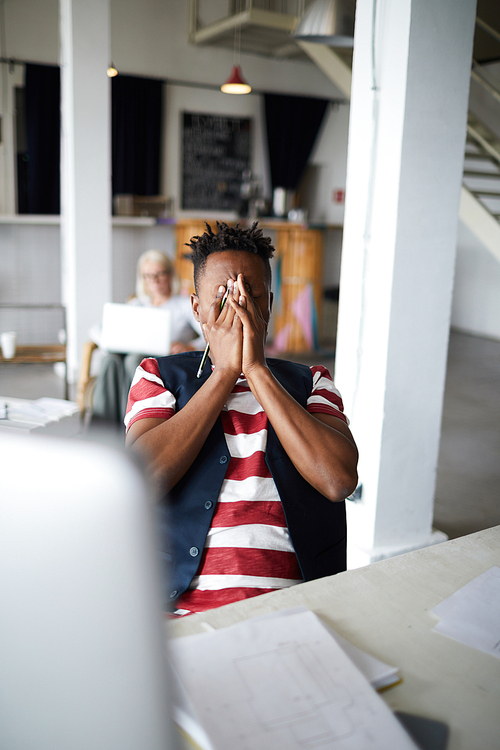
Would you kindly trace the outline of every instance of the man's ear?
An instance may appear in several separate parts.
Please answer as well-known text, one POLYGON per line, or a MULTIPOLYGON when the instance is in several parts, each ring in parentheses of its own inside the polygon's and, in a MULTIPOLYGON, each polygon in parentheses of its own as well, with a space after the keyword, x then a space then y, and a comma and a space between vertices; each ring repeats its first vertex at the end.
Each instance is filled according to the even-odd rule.
POLYGON ((200 321, 199 308, 199 300, 197 295, 193 293, 191 295, 191 301, 192 309, 194 317, 197 322, 202 322, 200 321))

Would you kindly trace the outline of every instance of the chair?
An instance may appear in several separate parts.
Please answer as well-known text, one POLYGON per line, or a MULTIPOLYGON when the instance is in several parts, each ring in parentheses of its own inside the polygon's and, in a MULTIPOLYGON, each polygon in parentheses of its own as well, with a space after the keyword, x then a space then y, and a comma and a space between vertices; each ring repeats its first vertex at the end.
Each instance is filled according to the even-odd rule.
POLYGON ((80 409, 82 417, 87 413, 91 411, 92 405, 92 401, 93 389, 95 385, 96 377, 91 375, 91 361, 93 352, 98 348, 97 344, 92 341, 88 341, 84 344, 76 392, 76 401, 80 409))

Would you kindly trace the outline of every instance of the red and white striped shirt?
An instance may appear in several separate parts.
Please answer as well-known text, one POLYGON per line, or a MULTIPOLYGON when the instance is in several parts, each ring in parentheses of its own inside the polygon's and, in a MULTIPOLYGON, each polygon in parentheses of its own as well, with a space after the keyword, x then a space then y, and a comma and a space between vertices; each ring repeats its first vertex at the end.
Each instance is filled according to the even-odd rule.
MULTIPOLYGON (((226 441, 231 458, 222 486, 197 573, 189 588, 177 601, 179 615, 208 610, 228 603, 296 584, 303 580, 287 527, 283 508, 273 479, 265 461, 268 419, 242 375, 238 380, 222 411, 221 416, 226 441)), ((135 420, 149 417, 170 418, 176 411, 175 397, 163 385, 156 359, 145 359, 138 368, 131 388, 125 421, 127 430, 135 420)), ((346 421, 340 396, 327 369, 321 366, 311 367, 313 378, 313 388, 307 402, 307 412, 329 414, 346 421)))

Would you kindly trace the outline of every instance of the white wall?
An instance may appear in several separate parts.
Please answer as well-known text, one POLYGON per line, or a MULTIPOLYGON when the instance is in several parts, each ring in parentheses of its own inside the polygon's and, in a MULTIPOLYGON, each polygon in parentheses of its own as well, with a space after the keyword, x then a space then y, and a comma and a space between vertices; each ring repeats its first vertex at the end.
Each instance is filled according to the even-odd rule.
MULTIPOLYGON (((241 96, 232 96, 216 91, 186 86, 166 85, 165 152, 162 179, 165 194, 174 197, 176 214, 181 216, 195 213, 182 211, 180 205, 182 161, 182 112, 191 112, 210 114, 218 114, 239 117, 250 117, 252 121, 251 156, 252 170, 255 176, 260 176, 263 180, 265 195, 270 196, 271 190, 267 152, 265 126, 264 103, 261 95, 253 94, 241 96)), ((204 216, 210 216, 210 212, 203 212, 204 216)), ((220 211, 213 215, 221 216, 220 211)))
POLYGON ((333 203, 333 191, 340 189, 345 191, 346 179, 347 149, 349 118, 349 104, 331 104, 328 109, 321 129, 309 160, 309 164, 317 168, 317 179, 311 187, 309 198, 310 204, 310 221, 329 224, 343 224, 344 214, 344 204, 333 203))
POLYGON ((452 326, 473 334, 500 339, 500 264, 465 225, 459 223, 458 241, 452 311, 452 326))
POLYGON ((57 64, 59 60, 59 45, 58 0, 3 0, 5 19, 5 33, 6 51, 5 56, 35 62, 50 64, 57 64))
POLYGON ((38 304, 60 303, 61 298, 59 243, 60 225, 49 226, 0 224, 0 299, 1 303, 38 304))
MULTIPOLYGON (((60 228, 58 224, 41 226, 37 225, 16 225, 0 223, 0 303, 5 304, 25 304, 36 305, 59 304, 61 300, 60 243, 60 228)), ((39 344, 57 341, 58 331, 64 326, 61 312, 43 310, 27 311, 0 308, 0 331, 17 330, 20 344, 39 344)))

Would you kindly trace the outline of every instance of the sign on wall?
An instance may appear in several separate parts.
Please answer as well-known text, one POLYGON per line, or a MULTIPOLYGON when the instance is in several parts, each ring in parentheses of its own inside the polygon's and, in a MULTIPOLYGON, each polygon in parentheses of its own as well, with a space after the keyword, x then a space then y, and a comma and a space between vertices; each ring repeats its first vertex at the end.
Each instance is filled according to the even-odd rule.
POLYGON ((237 211, 240 204, 240 188, 243 170, 250 168, 250 147, 251 119, 209 114, 200 114, 183 112, 182 209, 205 210, 237 211))

